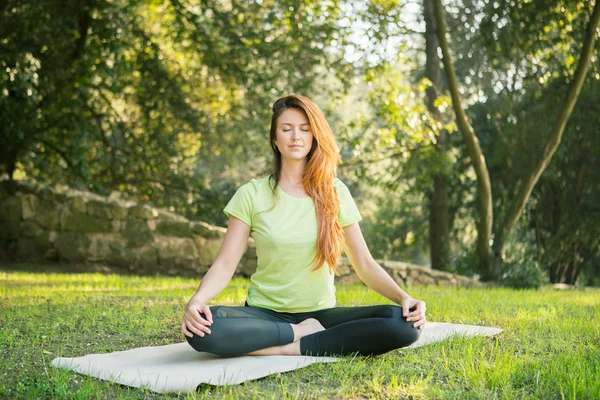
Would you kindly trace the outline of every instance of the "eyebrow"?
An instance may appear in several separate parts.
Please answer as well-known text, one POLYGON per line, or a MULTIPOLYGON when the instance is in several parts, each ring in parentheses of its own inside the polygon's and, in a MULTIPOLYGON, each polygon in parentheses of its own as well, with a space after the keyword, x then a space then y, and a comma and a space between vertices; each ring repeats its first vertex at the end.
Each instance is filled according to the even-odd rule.
MULTIPOLYGON (((294 126, 292 124, 284 122, 284 123, 281 124, 283 125, 290 125, 294 126)), ((311 125, 308 123, 302 123, 304 124, 299 124, 302 125, 311 125)))

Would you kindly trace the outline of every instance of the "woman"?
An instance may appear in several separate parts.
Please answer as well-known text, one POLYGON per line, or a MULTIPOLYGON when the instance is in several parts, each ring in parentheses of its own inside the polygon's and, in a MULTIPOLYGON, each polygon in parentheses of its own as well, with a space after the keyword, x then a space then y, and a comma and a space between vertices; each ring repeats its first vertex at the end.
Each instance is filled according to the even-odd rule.
POLYGON ((291 95, 277 100, 273 106, 270 137, 275 163, 273 174, 259 179, 253 179, 238 189, 223 211, 229 216, 228 228, 218 256, 187 305, 182 322, 182 331, 190 345, 197 350, 226 356, 249 355, 344 355, 348 354, 375 355, 409 345, 417 340, 425 323, 425 302, 414 299, 402 290, 371 256, 358 224, 362 218, 347 187, 336 176, 337 164, 341 161, 332 132, 321 110, 311 99, 300 95, 291 95), (336 307, 334 276, 337 261, 344 250, 361 280, 374 290, 398 304, 355 307, 336 307), (246 248, 249 235, 255 240, 259 266, 253 275, 244 306, 207 306, 207 302, 221 292, 231 279, 246 248))

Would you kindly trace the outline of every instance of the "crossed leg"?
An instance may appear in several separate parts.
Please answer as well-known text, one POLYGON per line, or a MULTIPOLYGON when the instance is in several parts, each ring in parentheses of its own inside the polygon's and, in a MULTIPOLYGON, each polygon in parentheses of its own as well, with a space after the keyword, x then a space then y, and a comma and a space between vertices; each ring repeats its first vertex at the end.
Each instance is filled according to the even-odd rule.
POLYGON ((317 311, 314 316, 327 329, 303 337, 300 341, 300 352, 304 355, 340 355, 357 353, 361 355, 378 355, 392 350, 410 345, 420 337, 420 330, 404 317, 400 306, 392 305, 376 305, 372 306, 338 307, 317 311))
POLYGON ((401 307, 390 305, 375 305, 377 306, 337 307, 312 312, 287 315, 256 307, 232 306, 212 306, 213 322, 211 329, 212 333, 201 337, 194 334, 192 338, 185 336, 187 341, 194 349, 228 356, 247 355, 273 355, 277 354, 294 355, 342 355, 357 352, 361 355, 376 355, 409 345, 418 339, 421 332, 403 317, 401 307))
POLYGON ((316 319, 309 318, 296 324, 294 319, 274 311, 255 307, 233 306, 210 306, 213 317, 213 323, 210 327, 211 333, 200 337, 193 332, 193 337, 184 336, 188 342, 194 349, 220 355, 233 356, 247 354, 252 355, 299 354, 299 340, 305 336, 324 329, 316 319))
POLYGON ((248 353, 248 355, 301 355, 300 340, 302 337, 321 331, 325 329, 319 321, 313 318, 308 318, 297 324, 291 324, 294 331, 294 341, 285 345, 275 346, 258 350, 248 353))

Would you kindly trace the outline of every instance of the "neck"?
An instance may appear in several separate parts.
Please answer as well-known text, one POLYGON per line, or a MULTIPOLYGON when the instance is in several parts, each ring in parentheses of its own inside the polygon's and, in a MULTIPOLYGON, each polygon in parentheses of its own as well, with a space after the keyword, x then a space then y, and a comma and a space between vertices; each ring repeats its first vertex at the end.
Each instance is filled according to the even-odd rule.
POLYGON ((301 185, 304 171, 305 163, 305 159, 298 160, 282 159, 282 165, 280 173, 280 181, 279 183, 283 182, 292 185, 301 185))

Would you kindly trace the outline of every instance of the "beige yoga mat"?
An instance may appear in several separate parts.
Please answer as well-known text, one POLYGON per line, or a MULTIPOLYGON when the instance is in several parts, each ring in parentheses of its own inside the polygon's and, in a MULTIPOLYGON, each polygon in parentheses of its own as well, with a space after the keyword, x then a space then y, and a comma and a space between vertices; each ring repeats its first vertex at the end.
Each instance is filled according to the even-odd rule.
MULTIPOLYGON (((197 352, 185 341, 180 343, 160 346, 143 347, 103 354, 91 354, 76 358, 59 357, 52 360, 51 366, 68 369, 104 380, 139 388, 144 387, 159 393, 176 392, 185 393, 197 390, 198 385, 203 384, 219 385, 238 384, 246 381, 261 378, 279 372, 284 372, 305 367, 313 363, 334 362, 342 359, 333 357, 291 356, 252 356, 222 357, 204 352, 197 352)), ((502 329, 489 327, 444 323, 427 322, 418 341, 400 350, 422 346, 445 339, 450 336, 457 335, 471 336, 478 335, 492 336, 502 332, 502 329)))

